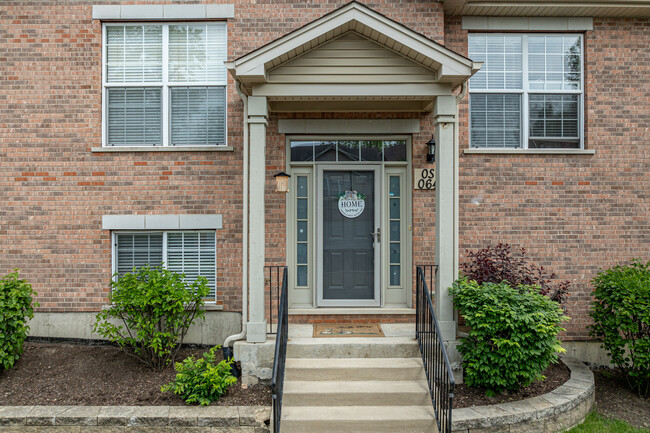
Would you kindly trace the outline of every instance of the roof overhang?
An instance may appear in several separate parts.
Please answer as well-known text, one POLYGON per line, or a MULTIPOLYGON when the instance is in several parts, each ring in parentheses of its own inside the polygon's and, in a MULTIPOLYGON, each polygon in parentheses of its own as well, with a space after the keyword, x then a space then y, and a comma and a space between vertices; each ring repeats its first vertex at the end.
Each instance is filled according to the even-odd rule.
POLYGON ((315 106, 310 101, 329 102, 321 106, 321 112, 327 107, 332 110, 372 111, 364 101, 384 101, 384 105, 379 111, 421 111, 430 109, 430 103, 437 95, 450 94, 452 90, 464 82, 481 67, 482 63, 473 61, 357 2, 352 2, 233 61, 225 63, 230 73, 240 84, 243 92, 250 96, 264 96, 268 98, 272 110, 274 100, 279 111, 313 111, 306 108, 315 106), (401 78, 398 83, 387 78, 385 82, 362 82, 364 76, 359 74, 354 82, 338 81, 334 83, 324 77, 322 83, 297 81, 277 83, 273 79, 273 72, 282 66, 322 46, 352 33, 410 61, 415 66, 424 68, 430 76, 427 82, 405 82, 401 78), (419 100, 408 108, 409 101, 419 100), (401 101, 399 105, 385 101, 401 101), (297 102, 288 105, 288 101, 297 102))
POLYGON ((575 16, 590 17, 650 17, 650 0, 442 0, 445 14, 449 16, 554 16, 571 17, 575 16))

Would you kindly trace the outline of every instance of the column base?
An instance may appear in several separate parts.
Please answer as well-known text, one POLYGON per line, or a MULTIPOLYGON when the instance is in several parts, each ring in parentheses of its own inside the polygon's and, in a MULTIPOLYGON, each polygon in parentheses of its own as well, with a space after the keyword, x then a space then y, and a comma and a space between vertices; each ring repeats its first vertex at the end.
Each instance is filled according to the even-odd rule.
POLYGON ((439 321, 438 323, 444 341, 451 341, 457 339, 457 321, 439 321))
POLYGON ((246 341, 250 343, 262 343, 266 341, 267 329, 267 323, 265 319, 264 321, 260 322, 247 322, 247 337, 246 341))

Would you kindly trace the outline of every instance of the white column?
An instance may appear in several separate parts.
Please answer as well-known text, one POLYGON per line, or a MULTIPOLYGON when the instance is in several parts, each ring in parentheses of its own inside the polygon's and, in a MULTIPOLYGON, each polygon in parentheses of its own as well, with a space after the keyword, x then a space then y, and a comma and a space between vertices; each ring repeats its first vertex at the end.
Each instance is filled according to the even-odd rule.
POLYGON ((452 299, 449 293, 449 289, 458 275, 457 258, 458 253, 454 235, 458 232, 458 223, 455 213, 455 204, 458 199, 455 190, 455 183, 458 175, 456 162, 458 157, 456 144, 457 112, 457 104, 455 96, 438 96, 434 105, 435 132, 436 142, 436 234, 435 255, 438 268, 436 281, 435 302, 435 310, 444 341, 456 339, 456 324, 452 299))
POLYGON ((265 263, 265 203, 266 155, 265 151, 266 135, 266 129, 268 114, 266 97, 248 97, 250 161, 250 184, 249 207, 250 216, 249 245, 249 320, 247 324, 247 341, 252 343, 265 342, 266 338, 267 325, 265 313, 265 288, 263 267, 265 263))

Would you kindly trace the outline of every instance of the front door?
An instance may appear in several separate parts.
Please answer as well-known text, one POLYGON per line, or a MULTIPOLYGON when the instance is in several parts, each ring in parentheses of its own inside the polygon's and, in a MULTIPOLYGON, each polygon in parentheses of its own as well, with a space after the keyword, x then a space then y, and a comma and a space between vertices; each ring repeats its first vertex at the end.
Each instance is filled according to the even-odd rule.
POLYGON ((380 224, 380 170, 378 166, 361 165, 352 167, 320 167, 318 171, 318 191, 320 196, 318 202, 318 306, 379 306, 381 233, 380 224))

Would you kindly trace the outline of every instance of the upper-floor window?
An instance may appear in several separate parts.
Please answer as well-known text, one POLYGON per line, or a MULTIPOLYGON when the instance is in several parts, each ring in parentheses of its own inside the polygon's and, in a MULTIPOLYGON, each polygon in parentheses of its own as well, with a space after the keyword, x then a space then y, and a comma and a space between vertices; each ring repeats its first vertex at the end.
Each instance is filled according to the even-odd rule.
POLYGON ((470 146, 476 148, 581 149, 583 144, 583 47, 581 34, 469 34, 469 56, 472 60, 485 62, 480 71, 470 79, 470 146))
POLYGON ((210 146, 226 144, 226 70, 224 64, 226 57, 226 24, 222 22, 209 23, 171 24, 104 24, 104 39, 103 83, 104 91, 104 146, 210 146))

